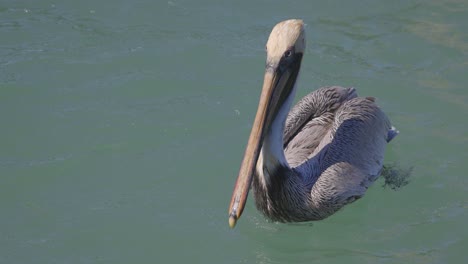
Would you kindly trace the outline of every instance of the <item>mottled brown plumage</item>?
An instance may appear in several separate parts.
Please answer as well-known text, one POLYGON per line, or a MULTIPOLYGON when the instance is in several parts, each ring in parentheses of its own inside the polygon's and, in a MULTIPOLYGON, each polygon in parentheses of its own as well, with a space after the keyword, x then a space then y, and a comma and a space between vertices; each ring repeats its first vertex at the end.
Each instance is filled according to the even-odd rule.
POLYGON ((267 60, 264 85, 257 114, 233 195, 230 208, 230 224, 232 228, 242 212, 250 184, 253 186, 256 207, 267 217, 273 220, 282 222, 319 220, 328 217, 344 206, 362 197, 367 189, 380 174, 383 164, 385 146, 398 132, 390 125, 390 121, 377 105, 373 97, 358 97, 354 88, 345 88, 337 86, 324 87, 312 92, 303 98, 289 111, 295 92, 295 84, 305 46, 304 26, 302 20, 288 20, 280 23, 274 27, 267 43, 267 60))
POLYGON ((344 206, 362 197, 367 189, 380 173, 383 163, 383 154, 388 140, 393 131, 387 118, 374 102, 367 98, 357 97, 354 89, 335 86, 321 88, 304 97, 290 112, 286 121, 284 133, 284 149, 286 158, 290 167, 278 167, 272 172, 263 170, 258 168, 253 178, 253 186, 257 208, 269 218, 281 222, 318 220, 326 218, 344 206), (271 178, 270 183, 261 179, 265 177, 271 178))

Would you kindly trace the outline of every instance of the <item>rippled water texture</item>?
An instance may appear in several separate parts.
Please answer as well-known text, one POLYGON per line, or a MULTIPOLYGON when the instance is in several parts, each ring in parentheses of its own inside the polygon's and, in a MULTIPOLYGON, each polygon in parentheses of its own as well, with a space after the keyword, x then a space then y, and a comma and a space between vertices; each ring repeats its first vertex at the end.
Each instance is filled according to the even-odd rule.
POLYGON ((10 1, 0 1, 0 263, 425 263, 466 263, 468 208, 468 121, 468 3, 464 1, 218 1, 211 0, 121 1, 10 1), (269 32, 276 23, 286 18, 302 18, 307 24, 307 46, 298 92, 299 97, 323 85, 354 86, 362 96, 375 96, 401 134, 387 148, 386 163, 413 169, 409 184, 396 190, 384 186, 384 179, 378 180, 362 199, 324 221, 304 224, 281 224, 268 222, 256 210, 251 196, 243 216, 234 231, 228 228, 227 209, 260 93, 265 56, 264 47, 269 32))

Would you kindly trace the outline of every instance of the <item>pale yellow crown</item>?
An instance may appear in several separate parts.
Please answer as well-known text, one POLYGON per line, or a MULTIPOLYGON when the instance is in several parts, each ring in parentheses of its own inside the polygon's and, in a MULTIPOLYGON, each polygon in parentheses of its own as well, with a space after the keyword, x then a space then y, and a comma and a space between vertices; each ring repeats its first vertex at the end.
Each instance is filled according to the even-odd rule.
POLYGON ((294 46, 295 53, 303 53, 305 48, 305 39, 304 24, 302 20, 298 19, 290 19, 279 23, 273 28, 266 45, 267 53, 268 58, 273 59, 279 60, 287 50, 294 46))

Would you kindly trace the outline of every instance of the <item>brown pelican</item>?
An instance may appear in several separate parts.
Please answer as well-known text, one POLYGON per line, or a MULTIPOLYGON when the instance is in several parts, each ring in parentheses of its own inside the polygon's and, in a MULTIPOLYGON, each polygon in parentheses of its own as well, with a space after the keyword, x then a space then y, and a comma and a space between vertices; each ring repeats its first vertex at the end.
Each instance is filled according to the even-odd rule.
POLYGON ((304 97, 290 110, 296 89, 296 83, 305 47, 304 21, 295 19, 281 22, 274 27, 266 44, 267 58, 263 86, 257 111, 229 208, 229 225, 233 228, 243 211, 249 190, 252 184, 257 209, 273 221, 290 222, 321 220, 331 215, 344 206, 362 197, 367 189, 381 172, 386 144, 398 133, 391 125, 387 117, 375 103, 373 97, 358 97, 354 88, 345 88, 336 86, 320 88, 304 97))

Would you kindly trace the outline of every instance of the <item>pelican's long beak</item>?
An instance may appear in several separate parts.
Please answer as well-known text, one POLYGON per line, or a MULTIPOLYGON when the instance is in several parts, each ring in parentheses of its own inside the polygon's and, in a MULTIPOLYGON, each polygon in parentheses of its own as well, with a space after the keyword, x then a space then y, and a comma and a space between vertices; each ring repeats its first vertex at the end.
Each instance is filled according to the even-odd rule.
POLYGON ((289 63, 284 63, 280 65, 281 62, 271 63, 267 63, 264 79, 263 86, 257 111, 238 176, 231 200, 229 210, 229 226, 233 228, 243 212, 257 162, 262 146, 263 140, 267 130, 270 126, 284 102, 293 90, 294 85, 300 68, 302 54, 298 54, 297 58, 293 58, 289 63))

